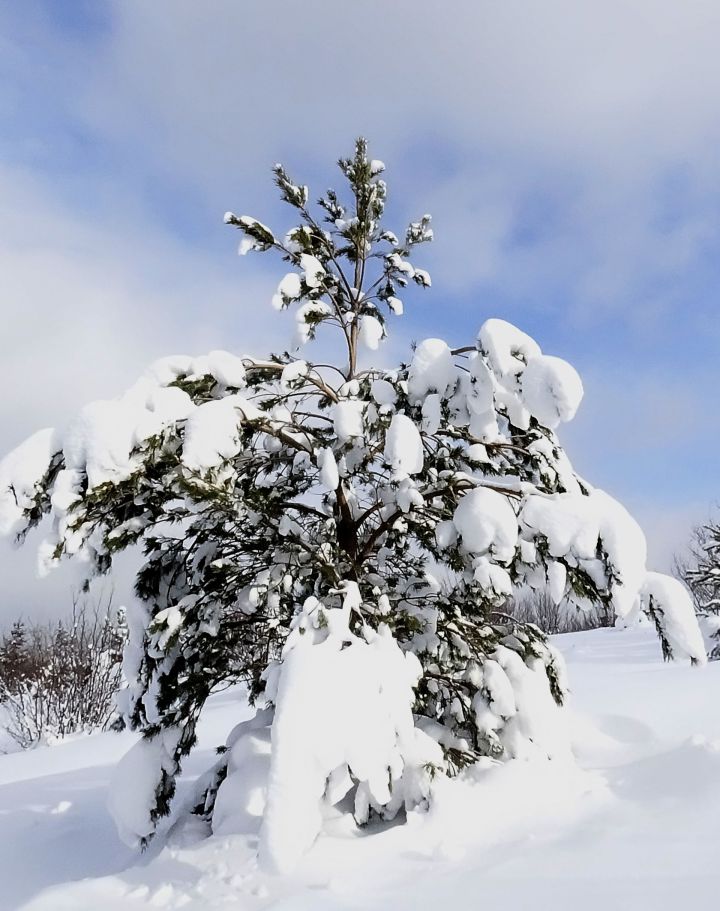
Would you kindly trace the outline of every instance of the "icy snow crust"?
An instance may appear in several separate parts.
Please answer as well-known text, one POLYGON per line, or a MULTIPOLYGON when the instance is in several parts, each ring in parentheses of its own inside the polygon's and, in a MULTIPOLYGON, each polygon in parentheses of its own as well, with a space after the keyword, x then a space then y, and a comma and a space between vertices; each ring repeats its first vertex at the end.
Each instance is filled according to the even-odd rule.
MULTIPOLYGON (((379 481, 370 513, 400 547, 412 523, 424 522, 436 561, 454 553, 464 568, 446 578, 500 606, 516 584, 549 590, 554 600, 582 610, 590 604, 583 592, 590 582, 626 624, 650 615, 672 657, 704 664, 705 652, 687 594, 679 583, 647 572, 644 534, 618 502, 577 478, 553 431, 573 416, 582 398, 582 385, 571 365, 542 353, 537 343, 509 323, 490 319, 480 330, 475 349, 458 356, 439 338, 419 343, 407 371, 372 371, 331 389, 328 377, 304 360, 260 361, 216 351, 203 358, 173 357, 157 362, 122 398, 88 405, 63 433, 41 431, 0 462, 0 530, 20 530, 36 504, 49 513, 53 524, 40 552, 48 569, 63 555, 83 557, 91 567, 102 563, 118 535, 142 541, 145 529, 141 518, 110 529, 77 520, 87 496, 132 478, 157 445, 171 445, 179 454, 178 472, 189 485, 232 478, 236 461, 246 456, 243 429, 254 428, 267 452, 293 444, 293 470, 306 472, 310 482, 302 503, 288 507, 277 526, 278 539, 322 551, 323 543, 303 539, 302 509, 319 502, 329 518, 339 490, 356 516, 364 507, 358 471, 369 460, 379 481), (332 404, 323 414, 323 445, 282 394, 321 391, 332 404), (521 480, 508 457, 515 434, 527 432, 528 481, 521 480), (455 509, 439 522, 442 491, 451 490, 455 509), (248 384, 248 374, 267 373, 262 386, 248 384)), ((425 805, 444 776, 443 748, 467 752, 467 724, 473 724, 491 756, 569 758, 566 724, 550 682, 563 692, 562 661, 550 650, 520 657, 525 644, 516 639, 492 648, 480 667, 458 629, 449 643, 438 636, 436 601, 443 599, 442 586, 432 577, 429 558, 423 578, 403 580, 408 596, 383 592, 381 572, 367 604, 352 581, 325 597, 298 602, 283 653, 266 671, 266 699, 274 718, 232 745, 228 774, 218 793, 216 826, 223 832, 244 831, 250 817, 259 817, 260 858, 269 870, 289 871, 317 838, 326 812, 351 793, 356 820, 364 821, 371 811, 384 818, 425 805), (461 684, 474 695, 466 706, 431 679, 425 697, 435 716, 412 717, 422 668, 447 660, 452 646, 461 684), (419 628, 401 644, 382 626, 366 619, 394 609, 403 608, 419 628), (250 795, 238 778, 256 782, 250 795), (412 608, 416 595, 429 607, 412 608), (451 732, 466 723, 463 737, 451 732)), ((163 609, 131 611, 125 667, 129 685, 123 697, 126 712, 139 705, 148 726, 163 722, 155 704, 165 673, 173 667, 196 594, 170 591, 163 609), (136 685, 144 666, 143 647, 157 663, 145 689, 136 685)), ((183 733, 168 727, 134 747, 118 768, 111 809, 126 841, 139 842, 152 832, 149 798, 160 775, 175 776, 183 733)), ((237 609, 252 614, 273 585, 292 592, 293 580, 282 568, 286 553, 276 554, 282 577, 275 581, 269 566, 238 596, 237 609)), ((283 307, 298 294, 300 278, 293 272, 280 283, 276 303, 283 307)), ((207 611, 196 630, 218 637, 220 614, 207 611)), ((302 284, 322 281, 321 265, 304 257, 302 284)), ((366 316, 360 334, 371 348, 382 334, 366 316)), ((256 485, 272 488, 274 478, 258 475, 256 485)), ((378 548, 378 569, 393 554, 378 548)))

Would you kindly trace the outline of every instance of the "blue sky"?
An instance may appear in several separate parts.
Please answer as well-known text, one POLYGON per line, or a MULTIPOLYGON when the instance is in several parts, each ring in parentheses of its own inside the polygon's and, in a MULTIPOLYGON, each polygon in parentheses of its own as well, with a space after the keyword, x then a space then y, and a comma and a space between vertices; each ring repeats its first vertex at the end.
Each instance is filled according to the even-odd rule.
MULTIPOLYGON (((333 162, 363 132, 387 167, 391 226, 426 211, 433 213, 437 242, 426 252, 434 289, 410 301, 406 317, 397 322, 387 355, 401 352, 410 340, 438 334, 465 344, 489 315, 509 319, 536 337, 545 350, 574 362, 585 382, 587 400, 562 437, 579 471, 626 503, 645 527, 655 564, 664 568, 694 522, 704 519, 717 494, 720 319, 716 302, 720 273, 720 58, 720 9, 716 2, 525 0, 439 2, 242 2, 27 0, 0 5, 0 386, 0 450, 6 451, 39 426, 62 425, 84 402, 121 392, 155 356, 223 347, 242 353, 285 346, 291 328, 268 307, 281 267, 262 258, 236 258, 236 236, 221 223, 224 210, 246 212, 282 229, 288 222, 271 186, 269 168, 277 159, 318 191, 337 182, 333 162)), ((28 583, 33 555, 13 555, 0 544, 0 567, 8 599, 28 610, 60 596, 68 582, 28 583)))

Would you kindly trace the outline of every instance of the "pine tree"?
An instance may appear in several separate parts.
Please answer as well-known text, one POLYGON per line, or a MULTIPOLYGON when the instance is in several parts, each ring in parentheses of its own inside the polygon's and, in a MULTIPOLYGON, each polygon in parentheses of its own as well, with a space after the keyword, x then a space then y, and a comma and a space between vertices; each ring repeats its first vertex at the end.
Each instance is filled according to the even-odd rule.
POLYGON ((23 619, 14 621, 8 633, 4 634, 0 643, 0 694, 5 687, 11 687, 29 675, 29 647, 27 631, 23 619))
MULTIPOLYGON (((373 811, 387 816, 428 797, 433 774, 452 773, 482 756, 505 757, 554 752, 554 709, 565 697, 563 662, 540 630, 502 613, 507 598, 521 587, 544 590, 581 608, 599 605, 621 617, 652 605, 666 656, 705 660, 682 595, 645 574, 645 538, 620 505, 576 476, 554 430, 573 416, 583 394, 579 377, 567 362, 543 354, 534 340, 503 320, 487 320, 473 343, 454 348, 436 338, 419 343, 409 362, 391 370, 360 367, 360 349, 376 349, 403 308, 403 289, 431 287, 430 274, 414 264, 415 254, 432 239, 431 216, 420 217, 400 238, 384 226, 384 164, 368 157, 365 140, 357 140, 353 157, 339 161, 350 201, 330 190, 311 207, 309 190, 277 165, 274 180, 297 223, 281 236, 254 218, 227 213, 224 221, 241 232, 240 252, 275 254, 288 265, 272 304, 295 312, 299 346, 324 329, 335 331, 342 353, 333 364, 319 364, 290 353, 260 359, 221 353, 160 361, 121 399, 88 406, 62 440, 50 431, 37 434, 0 468, 10 493, 0 505, 0 526, 17 522, 21 537, 47 513, 53 517, 53 536, 43 546, 48 565, 81 554, 92 573, 107 573, 119 551, 140 544, 146 557, 135 582, 139 603, 129 609, 123 704, 125 722, 144 736, 139 748, 152 768, 154 800, 144 829, 127 833, 145 841, 169 812, 181 763, 195 745, 197 720, 209 694, 220 685, 242 681, 272 727, 274 775, 299 763, 312 744, 287 744, 290 706, 313 726, 317 703, 342 696, 359 715, 372 697, 379 730, 390 717, 388 756, 373 755, 382 773, 369 774, 350 759, 316 773, 309 800, 336 800, 354 788, 356 815, 362 822, 373 811), (320 665, 332 676, 312 690, 309 678, 320 665)), ((231 750, 209 774, 196 810, 211 819, 231 762, 231 750)), ((326 726, 354 736, 339 712, 326 726)), ((268 816, 278 819, 277 795, 268 796, 268 816)), ((302 780, 283 791, 301 801, 302 780)))

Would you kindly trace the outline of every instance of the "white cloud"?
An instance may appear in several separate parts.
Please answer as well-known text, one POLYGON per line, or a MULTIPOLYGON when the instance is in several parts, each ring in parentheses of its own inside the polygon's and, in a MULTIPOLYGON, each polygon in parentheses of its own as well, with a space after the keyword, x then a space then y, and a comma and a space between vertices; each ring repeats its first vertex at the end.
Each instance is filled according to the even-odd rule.
POLYGON ((273 283, 257 272, 241 277, 231 256, 235 238, 228 233, 227 269, 218 269, 214 259, 155 225, 150 212, 138 212, 132 207, 107 206, 102 216, 90 216, 58 202, 49 182, 28 171, 0 167, 0 273, 2 277, 2 356, 0 360, 0 381, 3 389, 16 388, 16 395, 0 399, 0 440, 7 445, 14 433, 27 434, 38 424, 66 418, 88 399, 116 395, 134 380, 150 361, 178 349, 188 353, 226 346, 242 350, 266 350, 270 344, 272 315, 267 303, 273 283))
POLYGON ((720 62, 716 50, 720 32, 716 4, 707 0, 619 0, 579 4, 573 0, 510 0, 504 3, 465 0, 448 6, 429 0, 365 0, 362 16, 350 16, 345 4, 267 2, 250 6, 229 0, 213 4, 212 13, 190 0, 115 4, 112 26, 98 52, 83 62, 89 76, 68 103, 81 122, 118 147, 141 148, 145 167, 202 195, 218 211, 241 186, 245 203, 252 207, 265 198, 265 184, 256 180, 275 159, 307 165, 343 151, 358 130, 370 135, 392 174, 402 167, 420 205, 430 199, 438 227, 434 261, 438 278, 454 290, 481 284, 502 288, 504 295, 525 300, 547 287, 574 299, 577 319, 628 318, 660 307, 652 282, 671 283, 718 241, 715 215, 720 187, 714 152, 719 140, 720 62), (663 205, 667 181, 681 180, 681 204, 669 223, 663 205), (528 218, 540 221, 534 237, 527 237, 528 218))
MULTIPOLYGON (((215 151, 215 161, 236 162, 274 144, 325 152, 328 126, 334 135, 375 126, 398 144, 407 141, 410 119, 430 133, 450 126, 461 142, 481 139, 489 146, 500 145, 517 158, 564 156, 571 173, 575 152, 608 168, 641 174, 660 160, 684 155, 714 131, 713 78, 718 75, 716 6, 712 0, 689 0, 681 5, 667 0, 624 0, 579 4, 571 0, 460 1, 448 7, 430 0, 364 0, 362 16, 350 17, 344 5, 308 0, 301 5, 272 1, 250 7, 230 1, 214 3, 212 13, 189 0, 118 4, 106 53, 98 62, 85 103, 90 115, 109 130, 144 129, 153 123, 151 141, 167 152, 166 142, 182 130, 191 142, 174 150, 185 168, 201 152, 215 151)), ((710 162, 710 148, 701 157, 710 162)))

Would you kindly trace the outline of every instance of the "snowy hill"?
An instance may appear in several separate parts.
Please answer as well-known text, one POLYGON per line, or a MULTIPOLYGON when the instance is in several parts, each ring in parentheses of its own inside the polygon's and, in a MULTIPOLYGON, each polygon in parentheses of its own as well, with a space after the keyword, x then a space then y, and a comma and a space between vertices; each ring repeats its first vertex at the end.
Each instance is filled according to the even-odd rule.
MULTIPOLYGON (((120 843, 105 806, 107 786, 114 764, 135 736, 102 734, 0 758, 0 909, 38 911, 131 911, 136 908, 237 909, 417 911, 421 909, 499 907, 512 911, 528 909, 675 909, 680 904, 711 908, 720 888, 716 858, 720 823, 720 662, 701 668, 662 664, 655 634, 646 628, 631 631, 603 630, 556 637, 569 665, 573 740, 579 768, 556 762, 518 762, 475 770, 462 781, 441 782, 438 798, 430 814, 412 814, 408 824, 359 831, 347 815, 328 820, 325 833, 292 877, 270 878, 257 870, 252 839, 236 836, 220 837, 156 847, 140 858, 120 843)), ((208 766, 214 746, 249 712, 238 690, 214 696, 203 716, 199 748, 189 763, 190 774, 208 766)))

